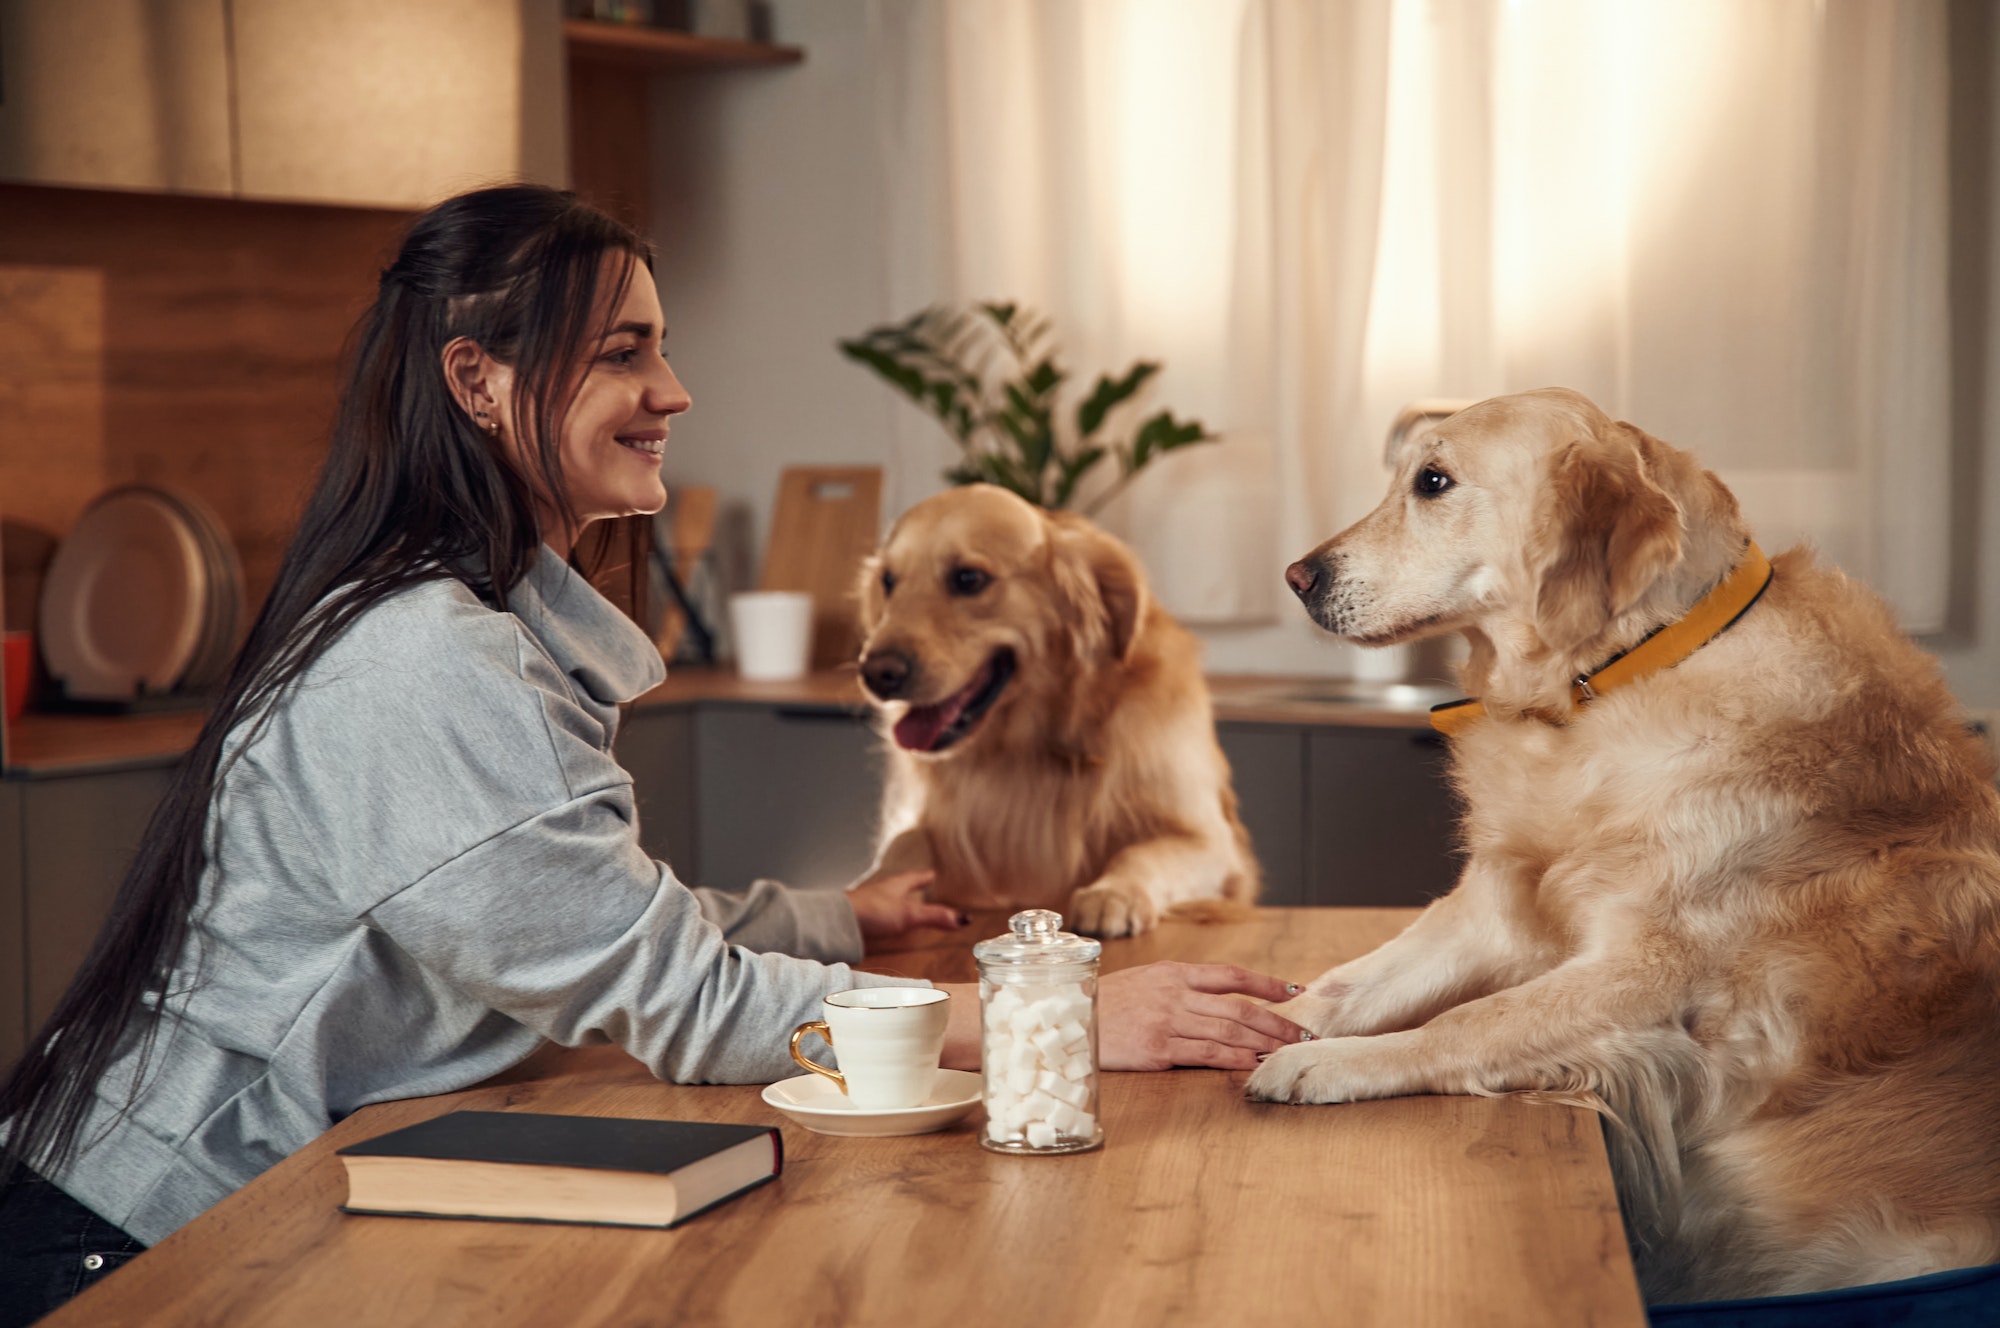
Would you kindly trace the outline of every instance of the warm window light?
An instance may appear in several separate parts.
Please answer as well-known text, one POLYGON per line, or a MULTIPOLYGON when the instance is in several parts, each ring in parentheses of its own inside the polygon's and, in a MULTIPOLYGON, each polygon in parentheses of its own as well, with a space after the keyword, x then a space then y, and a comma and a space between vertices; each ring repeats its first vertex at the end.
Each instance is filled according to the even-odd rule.
POLYGON ((1133 352, 1164 359, 1180 376, 1221 361, 1218 344, 1228 325, 1236 201, 1228 191, 1189 183, 1232 179, 1238 121, 1235 57, 1244 21, 1242 0, 1145 0, 1116 10, 1115 89, 1109 110, 1115 124, 1110 157, 1116 242, 1110 258, 1119 268, 1126 327, 1133 352))

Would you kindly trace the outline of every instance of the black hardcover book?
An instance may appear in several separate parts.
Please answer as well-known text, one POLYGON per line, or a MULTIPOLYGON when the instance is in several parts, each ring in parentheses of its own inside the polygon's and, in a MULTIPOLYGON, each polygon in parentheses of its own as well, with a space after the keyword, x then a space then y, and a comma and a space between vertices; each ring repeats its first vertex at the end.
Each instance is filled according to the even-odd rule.
POLYGON ((349 1177, 348 1213, 670 1227, 780 1174, 783 1142, 776 1128, 764 1126, 525 1113, 460 1111, 451 1113, 338 1150, 349 1177))

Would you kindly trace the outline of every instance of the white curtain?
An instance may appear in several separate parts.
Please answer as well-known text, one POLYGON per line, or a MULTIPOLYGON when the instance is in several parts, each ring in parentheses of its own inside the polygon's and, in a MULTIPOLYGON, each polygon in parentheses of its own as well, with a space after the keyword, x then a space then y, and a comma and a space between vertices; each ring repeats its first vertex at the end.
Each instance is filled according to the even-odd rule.
MULTIPOLYGON (((1208 628, 1211 668, 1327 667, 1277 579, 1285 562, 1371 508, 1383 493, 1382 438, 1403 403, 1564 384, 1702 458, 1735 487, 1767 549, 1805 538, 1886 593, 1913 631, 1943 625, 1948 532, 1936 515, 1947 477, 1945 26, 1941 0, 871 0, 891 245, 887 318, 941 299, 1015 298, 1052 314, 1079 377, 1145 357, 1165 362, 1150 402, 1201 417, 1223 440, 1167 457, 1106 514, 1142 550, 1168 606, 1208 628)), ((928 492, 949 448, 913 410, 898 427, 904 502, 928 492)))

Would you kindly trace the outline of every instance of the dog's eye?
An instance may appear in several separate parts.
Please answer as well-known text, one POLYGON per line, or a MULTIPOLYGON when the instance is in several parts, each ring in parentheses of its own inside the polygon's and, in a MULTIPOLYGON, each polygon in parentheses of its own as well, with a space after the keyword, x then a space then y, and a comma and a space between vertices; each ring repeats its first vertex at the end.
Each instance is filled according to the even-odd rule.
POLYGON ((948 590, 954 595, 967 597, 977 595, 989 585, 992 578, 987 572, 977 568, 961 566, 953 569, 947 575, 946 582, 948 590))
POLYGON ((885 597, 892 595, 897 582, 895 575, 885 567, 880 574, 880 584, 882 592, 885 597))
POLYGON ((1454 482, 1450 476, 1432 467, 1426 467, 1419 471, 1415 481, 1415 491, 1417 496, 1425 498, 1438 496, 1452 487, 1454 482))

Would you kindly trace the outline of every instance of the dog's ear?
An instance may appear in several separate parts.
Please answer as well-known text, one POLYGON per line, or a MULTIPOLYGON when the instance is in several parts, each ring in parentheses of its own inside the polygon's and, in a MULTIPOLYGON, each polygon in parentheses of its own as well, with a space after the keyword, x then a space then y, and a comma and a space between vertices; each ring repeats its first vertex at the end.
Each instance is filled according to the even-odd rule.
POLYGON ((1128 656, 1149 608, 1145 578, 1135 556, 1121 543, 1080 518, 1063 517, 1054 521, 1052 535, 1052 570, 1057 594, 1082 654, 1106 653, 1121 660, 1128 656))
POLYGON ((1677 501, 1649 474, 1648 456, 1664 446, 1631 425, 1613 424, 1602 436, 1573 443, 1555 461, 1540 538, 1544 559, 1536 606, 1536 630, 1545 642, 1558 651, 1581 646, 1629 608, 1682 557, 1683 514, 1677 501))

